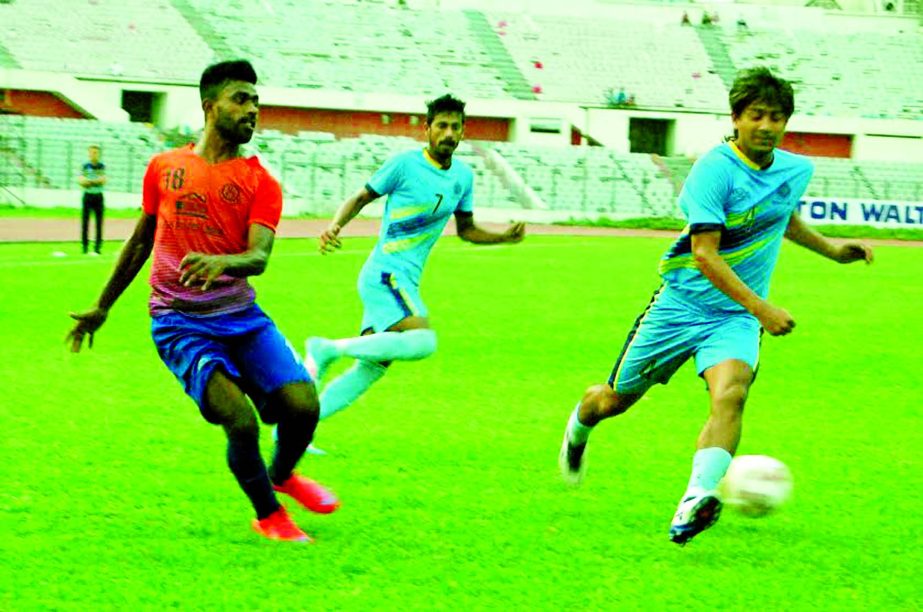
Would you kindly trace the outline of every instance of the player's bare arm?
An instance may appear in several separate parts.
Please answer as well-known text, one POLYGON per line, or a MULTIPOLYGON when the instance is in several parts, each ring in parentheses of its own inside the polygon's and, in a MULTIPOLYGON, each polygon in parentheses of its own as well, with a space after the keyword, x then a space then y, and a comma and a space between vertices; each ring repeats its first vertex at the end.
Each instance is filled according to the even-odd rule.
POLYGON ((350 221, 368 204, 378 198, 380 195, 371 191, 364 186, 346 200, 339 208, 330 224, 322 233, 319 238, 319 249, 322 254, 336 250, 342 246, 339 236, 340 231, 350 221))
POLYGON ((184 257, 179 266, 180 282, 186 286, 193 286, 201 283, 203 291, 208 290, 221 275, 240 277, 255 276, 263 273, 267 266, 274 242, 274 230, 254 222, 249 228, 248 239, 248 249, 242 253, 230 255, 213 255, 191 252, 184 257))
POLYGON ((77 322, 66 338, 72 352, 79 352, 84 338, 89 335, 89 347, 92 348, 94 334, 105 322, 109 310, 134 279, 149 257, 153 247, 157 217, 143 213, 136 225, 132 235, 123 247, 116 265, 96 305, 88 311, 69 314, 77 322))
POLYGON ((808 225, 796 212, 790 219, 785 234, 786 238, 812 251, 839 263, 851 263, 857 261, 864 261, 868 264, 872 263, 874 256, 871 246, 858 242, 852 241, 835 244, 808 225))
POLYGON ((525 224, 521 222, 512 224, 502 233, 491 232, 475 225, 472 213, 456 212, 455 217, 457 234, 461 239, 474 244, 485 244, 516 243, 521 242, 525 234, 525 224))
POLYGON ((765 330, 774 336, 788 334, 796 326, 792 316, 784 309, 777 307, 762 299, 745 284, 720 255, 719 251, 721 232, 716 230, 691 234, 693 256, 699 271, 717 288, 741 305, 758 319, 765 330))

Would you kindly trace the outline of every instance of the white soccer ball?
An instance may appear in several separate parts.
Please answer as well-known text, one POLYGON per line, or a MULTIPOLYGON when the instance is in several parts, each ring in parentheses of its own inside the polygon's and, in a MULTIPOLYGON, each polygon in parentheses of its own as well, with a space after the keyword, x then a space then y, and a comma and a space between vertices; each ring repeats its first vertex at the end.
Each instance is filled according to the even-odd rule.
POLYGON ((724 502, 749 517, 761 517, 777 509, 787 501, 791 495, 793 487, 793 479, 790 471, 786 465, 777 459, 763 455, 741 455, 733 459, 722 482, 724 502))

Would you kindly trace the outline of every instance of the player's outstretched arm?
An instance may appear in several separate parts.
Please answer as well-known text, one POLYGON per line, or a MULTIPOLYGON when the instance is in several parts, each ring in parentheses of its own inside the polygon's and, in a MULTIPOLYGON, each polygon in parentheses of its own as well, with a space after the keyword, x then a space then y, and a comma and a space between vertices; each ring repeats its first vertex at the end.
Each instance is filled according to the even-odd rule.
POLYGON ((774 336, 787 334, 796 326, 793 318, 785 309, 777 307, 763 299, 747 286, 720 255, 719 250, 721 231, 705 231, 692 234, 692 254, 697 267, 708 280, 718 289, 740 304, 758 319, 764 329, 774 336))
POLYGON ((180 264, 179 269, 180 276, 179 281, 186 286, 201 285, 202 290, 208 290, 221 275, 236 277, 257 276, 265 271, 273 247, 275 234, 273 230, 258 223, 252 223, 249 229, 247 250, 238 254, 207 254, 192 252, 186 254, 180 264))
POLYGON ((363 207, 378 198, 380 194, 370 190, 367 186, 363 186, 360 190, 351 196, 340 206, 331 222, 319 237, 319 249, 322 254, 334 251, 342 246, 339 234, 343 227, 357 215, 363 207))
POLYGON ((502 233, 491 232, 475 225, 472 212, 455 212, 457 234, 461 239, 474 244, 484 244, 517 243, 522 241, 525 235, 525 224, 521 222, 512 224, 502 233))
POLYGON ((864 261, 868 264, 872 263, 874 256, 871 246, 858 242, 852 241, 835 244, 808 225, 797 213, 793 213, 786 229, 785 236, 797 244, 839 263, 851 263, 857 261, 864 261))
POLYGON ((118 261, 95 306, 87 311, 69 314, 77 322, 65 338, 72 352, 79 352, 85 337, 89 336, 89 345, 92 349, 93 336, 106 320, 109 310, 134 279, 150 255, 153 245, 156 228, 156 216, 142 213, 132 235, 122 248, 118 261))

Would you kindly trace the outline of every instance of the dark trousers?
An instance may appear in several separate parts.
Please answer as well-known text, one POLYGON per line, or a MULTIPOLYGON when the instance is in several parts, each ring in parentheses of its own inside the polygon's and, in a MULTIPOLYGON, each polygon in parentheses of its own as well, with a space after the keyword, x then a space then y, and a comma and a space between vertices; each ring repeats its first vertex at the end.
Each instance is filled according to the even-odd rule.
POLYGON ((92 212, 95 216, 96 233, 95 250, 96 254, 100 252, 102 244, 103 207, 103 194, 84 193, 82 204, 82 233, 81 233, 83 252, 87 254, 89 243, 88 229, 89 223, 89 217, 92 212))

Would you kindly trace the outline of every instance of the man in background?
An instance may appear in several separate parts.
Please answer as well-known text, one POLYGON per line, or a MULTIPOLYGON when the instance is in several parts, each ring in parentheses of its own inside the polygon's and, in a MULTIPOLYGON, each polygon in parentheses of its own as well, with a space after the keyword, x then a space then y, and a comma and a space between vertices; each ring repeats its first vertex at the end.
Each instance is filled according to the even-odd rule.
POLYGON ((82 166, 78 182, 83 189, 81 227, 82 250, 84 254, 89 254, 89 218, 91 213, 95 216, 96 236, 93 255, 100 255, 102 240, 103 210, 104 205, 103 190, 107 180, 105 172, 105 165, 100 161, 101 149, 99 145, 93 144, 88 147, 88 160, 82 166))

